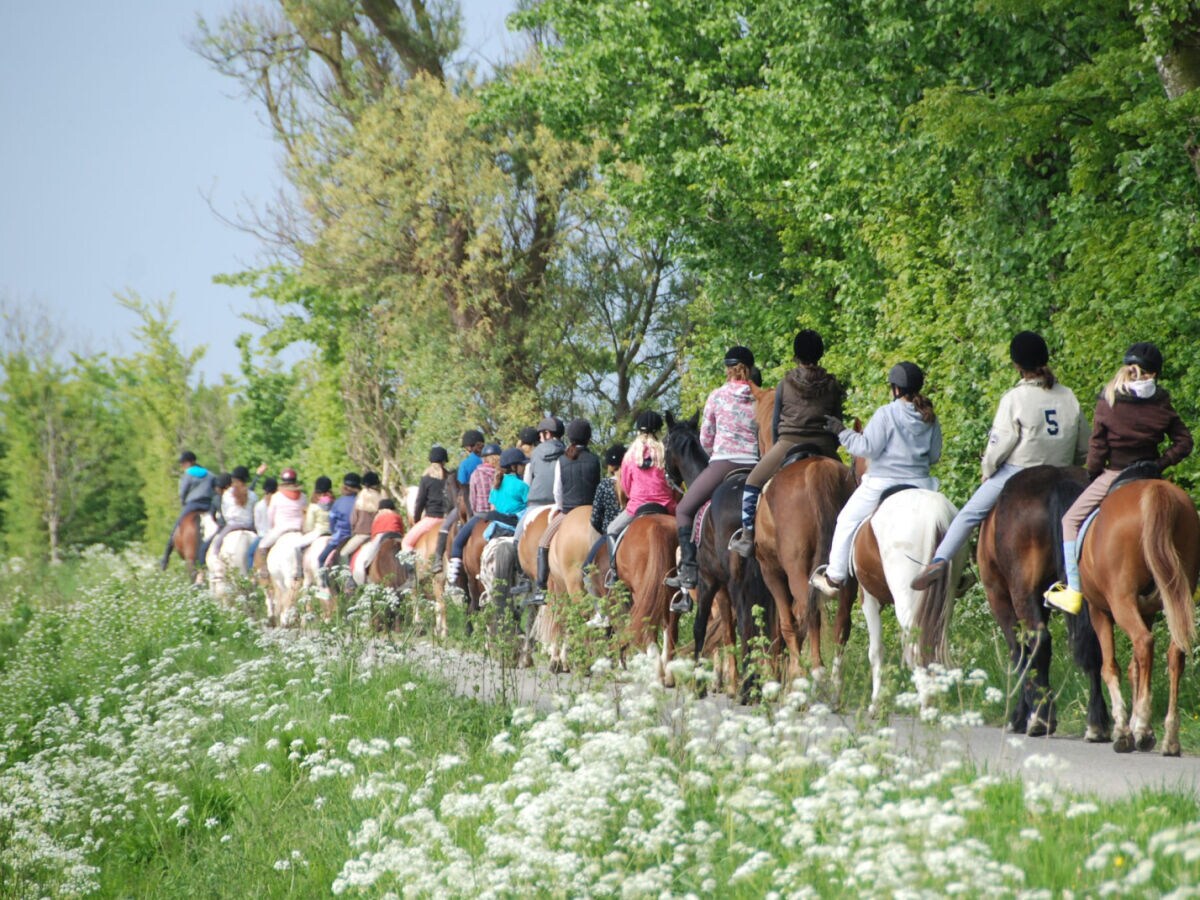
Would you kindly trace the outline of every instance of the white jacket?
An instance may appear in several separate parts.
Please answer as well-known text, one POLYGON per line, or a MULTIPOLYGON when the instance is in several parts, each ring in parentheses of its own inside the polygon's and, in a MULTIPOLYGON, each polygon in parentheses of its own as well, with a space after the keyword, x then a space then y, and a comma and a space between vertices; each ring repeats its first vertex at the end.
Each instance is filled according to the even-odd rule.
POLYGON ((1086 456, 1090 429, 1076 397, 1070 389, 1058 383, 1047 390, 1040 379, 1028 379, 1020 382, 1001 398, 993 423, 982 462, 982 475, 986 480, 1004 463, 1021 468, 1044 464, 1063 466, 1082 463, 1086 456))

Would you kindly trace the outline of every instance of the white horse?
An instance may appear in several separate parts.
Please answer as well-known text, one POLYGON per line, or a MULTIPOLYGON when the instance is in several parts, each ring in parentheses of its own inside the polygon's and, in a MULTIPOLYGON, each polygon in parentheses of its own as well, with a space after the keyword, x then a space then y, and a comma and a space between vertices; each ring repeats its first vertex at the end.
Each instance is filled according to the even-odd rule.
POLYGON ((869 632, 869 657, 872 670, 871 712, 876 710, 881 691, 883 660, 881 607, 893 603, 901 631, 904 663, 912 668, 930 661, 946 662, 946 633, 956 594, 968 558, 965 546, 952 558, 947 577, 923 592, 912 589, 911 582, 934 552, 958 510, 943 494, 932 490, 909 488, 889 495, 855 534, 852 566, 862 590, 863 608, 869 632))
POLYGON ((236 573, 244 577, 248 576, 250 567, 248 557, 249 548, 254 538, 254 532, 250 530, 236 530, 227 534, 221 544, 221 553, 217 554, 214 547, 210 546, 206 558, 206 562, 210 591, 219 600, 227 600, 233 590, 233 584, 230 580, 230 573, 236 573))

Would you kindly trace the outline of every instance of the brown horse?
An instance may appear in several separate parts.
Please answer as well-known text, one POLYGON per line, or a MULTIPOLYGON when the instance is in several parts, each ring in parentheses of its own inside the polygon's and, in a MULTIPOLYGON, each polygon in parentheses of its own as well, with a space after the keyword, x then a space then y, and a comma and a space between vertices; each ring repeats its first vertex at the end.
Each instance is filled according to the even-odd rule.
POLYGON ((482 554, 486 542, 484 534, 489 523, 481 520, 476 523, 463 549, 462 570, 458 585, 446 585, 447 588, 465 586, 467 598, 467 634, 474 632, 473 616, 480 611, 480 599, 483 593, 483 586, 479 579, 482 566, 482 554))
POLYGON ((433 558, 436 551, 438 530, 434 529, 421 535, 414 546, 413 551, 417 558, 416 569, 418 584, 426 583, 431 585, 435 621, 434 633, 436 637, 443 640, 448 637, 448 631, 443 579, 434 577, 431 571, 433 558))
POLYGON ((1109 691, 1114 723, 1114 749, 1118 752, 1153 750, 1156 740, 1151 724, 1151 681, 1154 641, 1150 626, 1159 609, 1165 613, 1170 639, 1168 651, 1169 694, 1165 730, 1164 756, 1179 756, 1178 690, 1186 656, 1194 643, 1196 627, 1193 597, 1200 568, 1200 517, 1186 492, 1166 481, 1156 479, 1132 482, 1108 494, 1085 538, 1080 563, 1082 585, 1103 657, 1103 679, 1109 691), (1128 719, 1122 697, 1113 636, 1114 621, 1131 637, 1133 655, 1129 669, 1132 714, 1128 719))
MULTIPOLYGON (((534 641, 541 642, 547 649, 550 655, 549 667, 552 673, 569 672, 566 649, 565 633, 562 627, 561 617, 555 610, 556 587, 548 582, 547 602, 536 609, 532 619, 528 622, 525 651, 522 656, 522 662, 528 662, 531 658, 534 641)), ((545 507, 526 520, 518 545, 518 557, 520 568, 531 581, 536 583, 537 573, 537 550, 542 537, 549 525, 551 507, 545 507)), ((587 555, 585 549, 580 561, 587 555)))
MULTIPOLYGON (((1009 731, 1037 736, 1055 733, 1057 723, 1054 697, 1049 682, 1052 653, 1052 641, 1042 594, 1053 582, 1063 580, 1061 555, 1063 515, 1081 491, 1087 477, 1082 469, 1043 465, 1025 469, 1007 481, 994 507, 981 526, 977 552, 978 567, 988 603, 1008 645, 1011 661, 1019 681, 1019 693, 1007 726, 1009 731)), ((1111 725, 1100 682, 1100 651, 1093 630, 1084 627, 1083 616, 1068 616, 1066 620, 1077 664, 1088 674, 1091 684, 1086 740, 1093 743, 1111 740, 1111 725)))
MULTIPOLYGON (((819 565, 827 562, 837 515, 854 489, 854 477, 849 467, 829 457, 815 455, 800 459, 782 468, 768 483, 757 512, 755 550, 767 586, 774 598, 780 635, 789 655, 789 678, 799 674, 802 642, 807 633, 811 668, 819 673, 823 668, 821 649, 821 604, 819 595, 809 584, 809 575, 819 565)), ((834 639, 843 647, 849 638, 851 610, 858 584, 848 578, 839 595, 834 639)))
MULTIPOLYGON (((628 623, 623 636, 623 646, 630 644, 643 651, 656 642, 658 633, 663 634, 663 648, 659 655, 659 676, 665 686, 674 687, 674 678, 668 667, 678 644, 680 614, 669 609, 674 591, 663 583, 675 569, 678 546, 678 533, 673 515, 659 513, 639 515, 629 525, 617 551, 617 571, 621 582, 628 589, 631 601, 628 623)), ((590 586, 591 592, 603 601, 611 592, 606 583, 609 566, 608 544, 602 544, 597 554, 590 586)))
MULTIPOLYGON (((387 536, 381 540, 374 557, 366 569, 366 583, 384 586, 391 595, 391 600, 384 614, 382 624, 390 630, 394 630, 400 623, 400 603, 404 595, 408 594, 411 601, 411 594, 417 583, 416 567, 402 547, 402 537, 387 536)), ((413 605, 413 625, 420 625, 419 606, 413 605)))
MULTIPOLYGON (((199 584, 200 576, 197 565, 197 556, 203 537, 203 520, 201 512, 193 510, 182 517, 173 533, 170 548, 185 562, 189 580, 199 584)), ((163 561, 164 569, 170 553, 163 561)))

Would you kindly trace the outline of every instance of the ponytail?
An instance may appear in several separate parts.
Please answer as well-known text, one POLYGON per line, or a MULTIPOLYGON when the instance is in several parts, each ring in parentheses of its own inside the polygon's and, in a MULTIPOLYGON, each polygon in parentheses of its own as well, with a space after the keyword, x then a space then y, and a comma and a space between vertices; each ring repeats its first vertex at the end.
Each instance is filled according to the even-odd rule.
POLYGON ((1027 369, 1018 367, 1022 379, 1037 379, 1041 381, 1044 388, 1048 390, 1054 387, 1057 382, 1056 377, 1047 364, 1033 369, 1027 369))
POLYGON ((932 401, 924 395, 917 394, 912 396, 904 395, 910 401, 921 416, 922 420, 927 423, 933 423, 936 419, 936 415, 932 401))
POLYGON ((587 445, 573 443, 566 449, 565 454, 567 458, 573 461, 577 459, 580 453, 587 445))
POLYGON ((732 366, 727 367, 727 380, 749 382, 752 380, 750 367, 740 362, 732 366))
POLYGON ((500 489, 505 474, 511 473, 511 467, 501 468, 497 467, 493 480, 493 489, 500 489))

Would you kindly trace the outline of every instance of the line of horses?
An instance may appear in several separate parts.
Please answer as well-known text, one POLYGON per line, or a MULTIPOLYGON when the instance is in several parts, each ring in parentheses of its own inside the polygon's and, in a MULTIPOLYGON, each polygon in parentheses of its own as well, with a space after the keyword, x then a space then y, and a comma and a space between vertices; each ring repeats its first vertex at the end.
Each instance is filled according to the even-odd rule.
MULTIPOLYGON (((1158 478, 1124 482, 1105 499, 1082 541, 1080 566, 1087 605, 1066 623, 1074 659, 1091 681, 1085 740, 1112 743, 1118 752, 1147 751, 1157 745, 1150 719, 1154 638, 1150 628, 1160 609, 1167 619, 1169 693, 1163 753, 1179 755, 1178 683, 1195 637, 1193 596, 1200 570, 1200 518, 1185 491, 1158 478), (1114 623, 1131 637, 1132 704, 1123 701, 1114 643, 1114 623)), ((445 638, 447 587, 464 593, 470 630, 479 612, 489 607, 488 634, 512 636, 519 664, 531 665, 534 645, 541 643, 554 673, 567 670, 569 633, 564 624, 567 599, 590 595, 600 605, 615 603, 614 583, 629 593, 624 615, 612 618, 621 647, 643 651, 657 644, 661 679, 670 687, 681 615, 671 610, 672 590, 663 584, 677 564, 678 540, 674 517, 657 508, 632 521, 611 557, 607 544, 583 567, 597 535, 590 526, 590 506, 569 511, 551 543, 547 605, 523 609, 519 585, 536 577, 537 546, 552 513, 545 508, 527 523, 519 543, 507 537, 487 543, 481 521, 467 540, 459 584, 444 585, 429 572, 437 532, 424 534, 413 559, 389 538, 361 579, 401 593, 431 581, 436 611, 434 633, 445 638)), ((781 679, 789 682, 806 668, 824 675, 821 640, 824 600, 808 585, 811 572, 828 559, 834 521, 865 469, 858 459, 849 464, 801 450, 767 485, 757 512, 755 553, 746 560, 726 548, 739 523, 745 471, 734 473, 719 487, 701 521, 693 640, 696 658, 713 657, 724 687, 748 702, 756 682, 744 664, 751 645, 763 639, 772 647, 781 679)), ((1062 576, 1061 517, 1087 482, 1082 469, 1041 466, 1024 470, 1009 481, 979 533, 976 564, 992 612, 1004 636, 1019 685, 1007 728, 1034 736, 1053 733, 1058 725, 1050 680, 1051 636, 1042 592, 1062 576)), ((957 512, 945 495, 910 487, 887 495, 854 538, 853 570, 835 603, 833 633, 836 648, 831 677, 835 697, 840 693, 842 657, 849 637, 852 605, 860 592, 869 635, 872 712, 880 702, 883 668, 882 608, 894 607, 902 638, 903 661, 909 666, 948 661, 947 634, 956 596, 968 586, 965 548, 940 580, 922 592, 910 586, 957 512)), ((269 620, 287 625, 300 592, 314 585, 321 538, 301 553, 286 535, 269 554, 269 620)), ((698 437, 697 417, 683 421, 667 415, 666 462, 669 477, 679 485, 690 484, 709 462, 698 437)), ((222 593, 224 571, 245 558, 245 545, 235 532, 226 538, 220 559, 208 560, 213 590, 222 593)), ((769 437, 774 390, 756 389, 759 434, 769 437)), ((456 491, 453 477, 447 482, 462 523, 468 520, 465 491, 456 491)))

